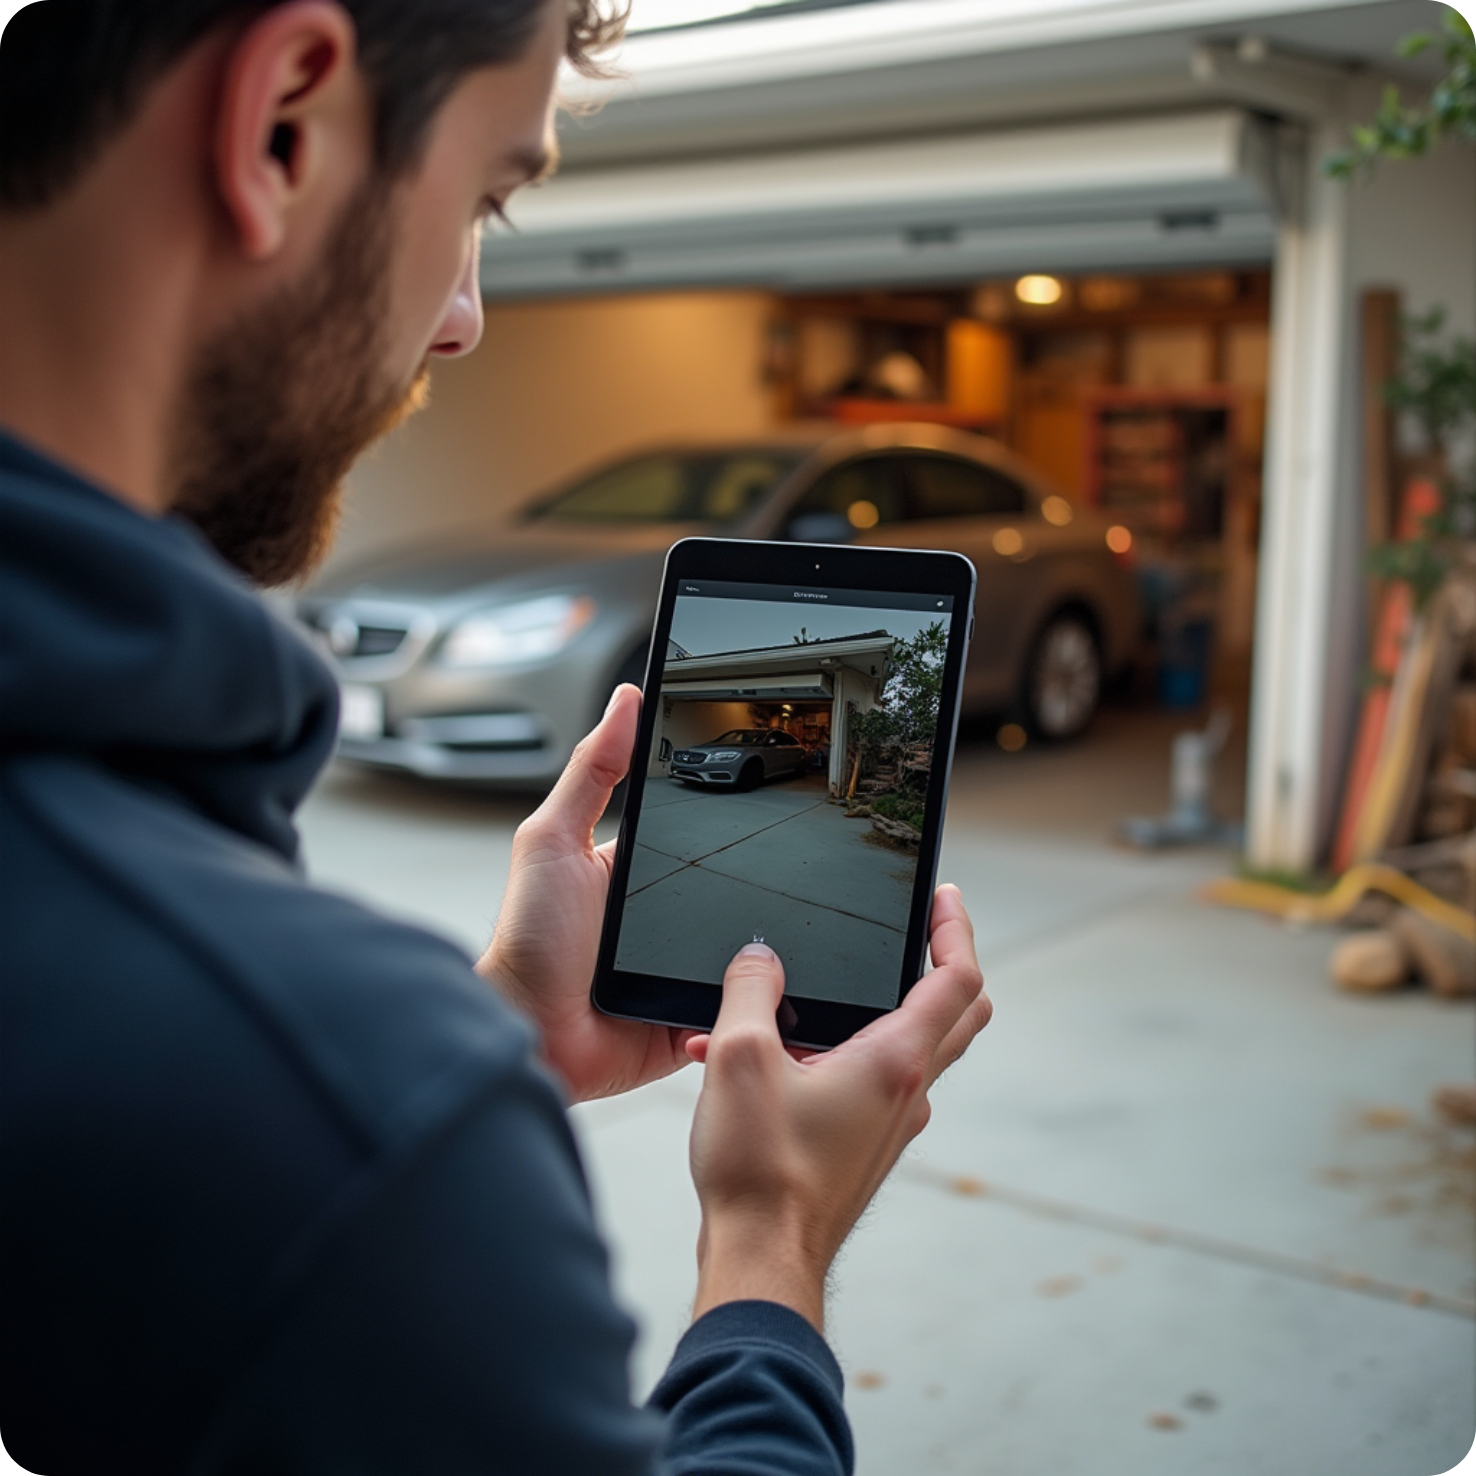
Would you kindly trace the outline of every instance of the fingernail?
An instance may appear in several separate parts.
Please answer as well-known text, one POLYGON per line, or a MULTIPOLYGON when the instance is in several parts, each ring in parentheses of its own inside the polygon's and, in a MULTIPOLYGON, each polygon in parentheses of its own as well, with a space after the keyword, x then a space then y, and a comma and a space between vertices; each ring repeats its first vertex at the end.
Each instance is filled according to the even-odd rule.
POLYGON ((618 686, 612 693, 607 703, 604 715, 607 716, 612 711, 620 692, 620 687, 618 686))
POLYGON ((740 948, 738 956, 757 957, 772 960, 778 957, 766 943, 752 942, 740 948))

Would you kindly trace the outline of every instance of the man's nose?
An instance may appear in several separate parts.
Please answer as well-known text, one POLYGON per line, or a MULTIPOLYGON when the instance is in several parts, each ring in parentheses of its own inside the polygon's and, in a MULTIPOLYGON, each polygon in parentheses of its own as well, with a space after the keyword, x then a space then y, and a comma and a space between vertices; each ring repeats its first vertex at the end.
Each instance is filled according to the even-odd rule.
POLYGON ((470 247, 468 258, 450 306, 437 333, 431 352, 441 357, 457 357, 471 352, 477 345, 482 334, 484 321, 480 289, 480 233, 470 247))

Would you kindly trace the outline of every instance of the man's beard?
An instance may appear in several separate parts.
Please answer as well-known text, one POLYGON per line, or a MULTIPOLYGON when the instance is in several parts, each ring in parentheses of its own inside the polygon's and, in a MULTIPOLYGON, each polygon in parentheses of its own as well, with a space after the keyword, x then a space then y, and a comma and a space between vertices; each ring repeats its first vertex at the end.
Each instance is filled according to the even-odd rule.
POLYGON ((429 369, 424 363, 410 384, 393 381, 385 368, 390 269, 395 226, 384 186, 376 182, 358 192, 332 233, 322 260, 296 283, 204 345, 187 383, 177 439, 174 509, 196 524, 221 555, 259 586, 279 585, 310 573, 328 552, 337 523, 345 476, 363 449, 424 403, 429 369))

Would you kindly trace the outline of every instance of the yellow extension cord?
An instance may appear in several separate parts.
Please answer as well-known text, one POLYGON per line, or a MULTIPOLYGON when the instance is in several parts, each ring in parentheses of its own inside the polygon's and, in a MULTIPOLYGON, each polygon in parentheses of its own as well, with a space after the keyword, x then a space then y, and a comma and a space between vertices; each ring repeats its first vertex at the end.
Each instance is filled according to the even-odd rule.
POLYGON ((1207 884, 1200 892, 1201 898, 1228 906, 1257 910, 1301 922, 1336 922, 1345 916, 1367 892, 1378 889, 1470 942, 1476 943, 1476 915, 1435 895, 1393 867, 1377 863, 1361 863, 1350 868, 1329 891, 1317 897, 1268 883, 1229 878, 1207 884))

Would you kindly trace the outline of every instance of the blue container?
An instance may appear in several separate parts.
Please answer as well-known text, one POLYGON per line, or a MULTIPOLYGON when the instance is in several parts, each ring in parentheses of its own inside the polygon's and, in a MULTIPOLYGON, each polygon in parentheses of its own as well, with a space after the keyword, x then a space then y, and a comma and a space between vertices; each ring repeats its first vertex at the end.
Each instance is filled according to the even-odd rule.
POLYGON ((1161 631, 1158 673, 1158 698, 1161 705, 1171 709, 1192 709, 1200 707, 1205 699, 1213 645, 1214 621, 1209 616, 1197 615, 1175 620, 1166 620, 1161 631))

